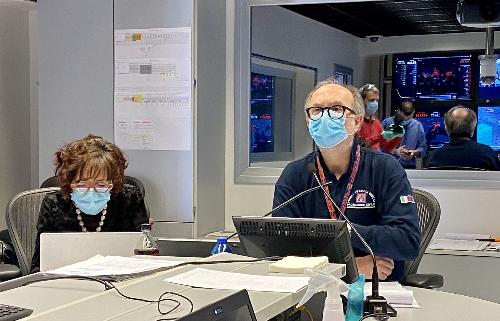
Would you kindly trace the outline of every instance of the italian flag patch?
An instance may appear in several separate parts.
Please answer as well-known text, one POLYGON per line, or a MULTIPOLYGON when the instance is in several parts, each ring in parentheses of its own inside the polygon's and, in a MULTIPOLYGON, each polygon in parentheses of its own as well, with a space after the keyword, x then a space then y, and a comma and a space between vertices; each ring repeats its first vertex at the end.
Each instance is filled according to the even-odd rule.
POLYGON ((406 195, 404 196, 400 196, 400 202, 403 204, 411 203, 415 203, 414 199, 412 195, 406 195))

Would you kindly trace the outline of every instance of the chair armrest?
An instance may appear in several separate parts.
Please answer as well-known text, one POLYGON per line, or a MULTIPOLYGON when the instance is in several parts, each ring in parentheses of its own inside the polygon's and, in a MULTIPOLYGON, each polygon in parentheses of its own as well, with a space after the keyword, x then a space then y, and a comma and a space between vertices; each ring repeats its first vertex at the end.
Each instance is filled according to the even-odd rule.
POLYGON ((434 274, 408 274, 402 283, 403 285, 429 289, 442 288, 444 281, 442 275, 434 274))

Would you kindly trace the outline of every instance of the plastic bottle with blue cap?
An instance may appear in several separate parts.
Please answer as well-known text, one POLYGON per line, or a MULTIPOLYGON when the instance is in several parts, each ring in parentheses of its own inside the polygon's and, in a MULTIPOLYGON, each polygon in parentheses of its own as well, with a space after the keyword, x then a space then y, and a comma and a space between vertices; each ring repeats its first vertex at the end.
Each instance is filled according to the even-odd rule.
POLYGON ((211 255, 214 255, 225 252, 228 253, 232 253, 232 249, 231 248, 227 242, 227 237, 218 237, 217 240, 217 242, 213 248, 211 252, 211 255))

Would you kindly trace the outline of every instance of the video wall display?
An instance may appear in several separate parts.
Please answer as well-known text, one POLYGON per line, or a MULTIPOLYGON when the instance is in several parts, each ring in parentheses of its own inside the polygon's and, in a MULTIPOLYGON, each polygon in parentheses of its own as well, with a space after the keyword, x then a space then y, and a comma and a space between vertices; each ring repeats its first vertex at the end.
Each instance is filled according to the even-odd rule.
POLYGON ((479 56, 485 53, 479 49, 467 52, 408 53, 393 55, 392 108, 397 108, 402 101, 409 100, 413 102, 416 110, 414 117, 423 125, 426 137, 428 150, 433 150, 450 141, 444 125, 444 115, 452 107, 460 105, 473 109, 479 118, 474 138, 479 142, 490 146, 500 153, 500 58, 496 60, 497 72, 496 81, 489 83, 482 82, 479 76, 480 70, 479 56))
POLYGON ((437 110, 431 110, 427 111, 416 111, 414 118, 419 121, 422 125, 424 129, 427 145, 427 149, 430 150, 438 148, 449 142, 449 137, 446 131, 444 121, 444 112, 437 110))
POLYGON ((471 98, 471 93, 472 73, 471 68, 472 54, 464 54, 462 55, 432 55, 428 56, 412 55, 397 55, 394 57, 393 94, 393 100, 397 101, 408 100, 422 100, 426 101, 431 100, 445 101, 456 100, 466 100, 471 98))
POLYGON ((488 145, 496 151, 500 151, 500 106, 478 106, 478 112, 477 141, 480 143, 488 145))

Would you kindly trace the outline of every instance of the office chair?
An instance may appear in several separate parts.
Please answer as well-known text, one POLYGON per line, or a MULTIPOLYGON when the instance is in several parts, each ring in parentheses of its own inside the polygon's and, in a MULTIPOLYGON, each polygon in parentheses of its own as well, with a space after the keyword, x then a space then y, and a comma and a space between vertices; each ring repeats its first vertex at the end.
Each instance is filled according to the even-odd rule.
POLYGON ((18 194, 8 203, 6 211, 6 221, 8 229, 17 257, 20 270, 22 275, 26 275, 30 272, 32 256, 34 252, 37 234, 37 223, 42 202, 45 196, 50 193, 54 193, 58 191, 58 187, 45 188, 26 191, 18 194))
POLYGON ((413 189, 414 197, 418 215, 421 234, 421 242, 418 255, 414 260, 405 262, 405 277, 402 283, 404 285, 430 289, 443 287, 443 279, 442 275, 434 274, 418 274, 417 271, 421 260, 433 236, 439 222, 441 212, 439 203, 435 197, 431 194, 422 190, 417 189, 413 189))
MULTIPOLYGON (((125 176, 124 179, 124 185, 130 185, 136 187, 145 198, 145 189, 143 183, 138 179, 134 177, 129 176, 125 176)), ((41 185, 40 188, 59 187, 59 183, 58 178, 57 176, 52 176, 44 181, 41 185)))

